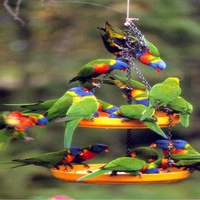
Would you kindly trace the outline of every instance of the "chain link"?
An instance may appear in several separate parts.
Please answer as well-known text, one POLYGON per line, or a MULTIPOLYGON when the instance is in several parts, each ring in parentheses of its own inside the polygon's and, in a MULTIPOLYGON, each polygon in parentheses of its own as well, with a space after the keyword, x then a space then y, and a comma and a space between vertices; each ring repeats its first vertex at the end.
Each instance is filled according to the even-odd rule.
POLYGON ((120 53, 122 59, 128 62, 128 65, 134 69, 134 70, 141 80, 145 85, 148 90, 152 89, 151 88, 150 84, 148 82, 139 69, 134 62, 134 58, 132 54, 132 52, 136 49, 140 51, 142 51, 142 47, 147 46, 146 41, 143 34, 142 34, 131 20, 129 20, 125 27, 126 37, 126 42, 125 46, 121 52, 120 53), (133 34, 137 39, 138 40, 133 40, 133 34))
POLYGON ((109 77, 109 73, 108 73, 104 75, 99 81, 97 85, 99 86, 94 85, 94 86, 91 90, 94 94, 96 90, 96 88, 100 88, 101 85, 104 81, 106 79, 109 77))
POLYGON ((126 156, 129 157, 130 157, 131 149, 131 132, 132 130, 131 129, 127 129, 126 142, 126 156))
POLYGON ((172 125, 173 121, 171 113, 169 109, 166 109, 165 111, 168 117, 168 131, 167 135, 169 143, 168 141, 168 147, 167 156, 166 156, 168 160, 168 165, 167 172, 170 172, 171 170, 172 165, 171 152, 172 147, 173 149, 171 137, 172 137, 172 125))

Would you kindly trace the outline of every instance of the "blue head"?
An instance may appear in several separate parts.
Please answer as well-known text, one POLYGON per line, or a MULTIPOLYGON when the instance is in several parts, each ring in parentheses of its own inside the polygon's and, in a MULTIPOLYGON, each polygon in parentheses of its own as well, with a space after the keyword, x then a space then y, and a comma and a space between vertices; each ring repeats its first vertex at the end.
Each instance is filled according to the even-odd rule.
POLYGON ((161 140, 157 140, 150 145, 152 147, 158 147, 162 149, 163 150, 168 150, 170 145, 172 145, 171 141, 162 139, 161 140))
POLYGON ((109 149, 108 150, 108 145, 99 143, 95 143, 97 144, 94 144, 89 147, 90 151, 94 152, 95 153, 99 153, 105 151, 107 152, 109 149))
POLYGON ((78 86, 80 87, 74 87, 69 89, 68 92, 72 92, 76 94, 76 95, 81 97, 86 96, 93 96, 94 94, 94 93, 89 91, 87 88, 82 87, 78 86))
POLYGON ((117 70, 115 69, 124 71, 129 67, 127 63, 121 60, 117 59, 115 59, 111 60, 111 62, 109 64, 110 71, 111 70, 117 70))
POLYGON ((185 148, 188 143, 188 142, 184 140, 176 139, 177 140, 172 140, 173 144, 176 149, 185 149, 185 148))
POLYGON ((81 154, 83 151, 83 149, 78 147, 72 146, 71 148, 70 146, 71 154, 74 156, 81 154))
POLYGON ((149 62, 148 65, 152 67, 157 71, 155 72, 160 72, 165 69, 166 69, 166 63, 162 60, 160 58, 149 62))
POLYGON ((103 111, 110 114, 111 114, 120 109, 118 108, 120 107, 114 106, 110 107, 112 108, 108 108, 103 111))
POLYGON ((134 99, 134 103, 137 104, 142 104, 146 106, 150 105, 149 104, 149 100, 147 99, 138 100, 134 99))
POLYGON ((37 124, 37 125, 42 126, 44 126, 48 124, 49 122, 47 118, 45 117, 41 117, 43 118, 39 118, 37 124))
POLYGON ((153 167, 153 168, 146 169, 143 173, 147 174, 151 174, 160 173, 158 168, 157 167, 153 167))

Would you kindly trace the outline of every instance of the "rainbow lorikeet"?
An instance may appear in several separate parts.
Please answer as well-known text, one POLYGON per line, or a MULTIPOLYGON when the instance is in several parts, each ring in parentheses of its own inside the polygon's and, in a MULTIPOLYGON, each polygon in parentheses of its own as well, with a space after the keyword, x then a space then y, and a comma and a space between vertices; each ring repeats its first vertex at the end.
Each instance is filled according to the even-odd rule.
POLYGON ((165 156, 169 156, 167 155, 176 153, 176 148, 174 146, 172 141, 170 140, 161 139, 159 140, 154 141, 156 142, 151 143, 150 147, 154 147, 154 148, 158 147, 158 148, 162 149, 163 155, 165 156))
POLYGON ((173 110, 171 111, 175 111, 174 112, 179 114, 180 122, 184 127, 188 127, 189 125, 189 119, 190 115, 193 111, 193 106, 187 101, 183 98, 179 96, 180 97, 178 97, 174 100, 167 104, 167 107, 171 109, 173 110))
POLYGON ((173 145, 176 149, 176 152, 174 153, 183 154, 200 154, 200 153, 191 146, 188 142, 184 140, 176 139, 177 140, 172 140, 173 144, 173 145))
POLYGON ((31 127, 34 126, 46 126, 44 125, 48 124, 48 119, 43 116, 42 114, 36 113, 22 113, 18 111, 14 111, 12 112, 3 112, 3 113, 0 118, 1 122, 0 121, 1 125, 0 126, 3 128, 7 128, 11 129, 12 128, 18 131, 25 131, 31 127))
POLYGON ((157 108, 159 108, 165 106, 170 103, 178 97, 181 93, 181 89, 179 85, 180 79, 179 79, 175 77, 169 77, 161 83, 158 83, 154 85, 151 89, 149 93, 149 105, 147 109, 145 110, 140 119, 142 121, 153 114, 157 108))
POLYGON ((64 149, 59 151, 51 152, 43 154, 38 155, 30 158, 22 159, 15 159, 10 162, 5 162, 0 164, 6 164, 17 163, 20 164, 11 168, 14 168, 29 165, 35 165, 44 167, 49 168, 55 168, 59 169, 59 165, 63 165, 68 166, 72 165, 69 163, 73 162, 74 159, 76 155, 81 153, 82 149, 77 147, 78 148, 68 149, 64 149))
MULTIPOLYGON (((109 115, 109 118, 123 118, 123 120, 128 121, 133 119, 140 120, 141 117, 143 113, 147 108, 145 105, 139 104, 133 104, 129 105, 124 105, 120 106, 120 109, 109 115)), ((143 121, 145 125, 153 131, 165 138, 167 138, 167 137, 160 127, 158 125, 156 122, 157 121, 157 117, 154 115, 151 116, 147 118, 143 121)))
MULTIPOLYGON (((158 72, 162 71, 166 68, 166 64, 160 57, 160 53, 158 49, 149 41, 145 39, 145 41, 146 45, 142 46, 138 45, 138 40, 133 34, 129 39, 129 41, 134 48, 131 49, 131 53, 134 58, 140 61, 140 62, 153 68, 158 72)), ((127 44, 127 36, 126 32, 106 22, 105 24, 105 28, 99 28, 104 45, 109 52, 117 56, 117 57, 121 57, 121 51, 125 48, 130 48, 127 44)))
POLYGON ((58 121, 62 122, 60 121, 65 121, 65 129, 64 142, 64 146, 65 148, 69 148, 71 145, 73 134, 78 124, 82 119, 86 119, 88 120, 93 119, 94 115, 96 115, 98 110, 99 105, 97 100, 93 93, 94 92, 90 92, 86 91, 85 93, 84 91, 84 96, 78 100, 73 103, 69 108, 66 113, 66 117, 58 121))
POLYGON ((126 34, 124 31, 114 26, 113 26, 106 21, 105 26, 105 28, 98 27, 98 28, 100 31, 101 36, 104 44, 107 50, 111 53, 118 56, 120 55, 120 51, 122 51, 125 46, 126 34))
POLYGON ((120 70, 125 71, 128 67, 127 63, 124 62, 120 60, 114 59, 97 59, 88 63, 81 67, 79 71, 76 76, 69 81, 69 83, 76 81, 79 81, 80 85, 84 85, 87 82, 93 83, 93 78, 97 77, 103 74, 109 74, 111 71, 116 70, 120 70))
POLYGON ((74 102, 79 99, 86 94, 89 90, 85 88, 81 87, 75 87, 71 88, 62 96, 46 111, 45 115, 47 119, 52 120, 56 119, 56 118, 65 116, 69 108, 73 103, 74 102))
MULTIPOLYGON (((98 155, 100 154, 98 153, 104 152, 108 152, 109 148, 108 150, 108 145, 99 143, 95 143, 95 144, 90 145, 82 149, 81 153, 76 155, 73 161, 74 163, 78 164, 82 164, 88 167, 88 165, 82 162, 92 159, 98 155)), ((73 147, 69 148, 72 149, 73 149, 73 147)))
POLYGON ((108 163, 102 167, 97 171, 94 172, 90 174, 88 174, 78 179, 77 181, 81 181, 101 175, 107 173, 111 173, 110 176, 116 176, 118 172, 122 172, 129 173, 132 175, 140 175, 141 177, 141 173, 156 173, 160 172, 158 170, 152 163, 148 164, 143 160, 141 159, 129 157, 120 157, 118 158, 113 160, 108 163))

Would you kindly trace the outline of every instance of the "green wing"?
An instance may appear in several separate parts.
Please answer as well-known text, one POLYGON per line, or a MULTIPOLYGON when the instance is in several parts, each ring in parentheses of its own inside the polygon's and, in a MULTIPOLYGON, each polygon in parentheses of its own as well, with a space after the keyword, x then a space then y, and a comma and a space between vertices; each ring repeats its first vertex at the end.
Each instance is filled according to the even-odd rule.
POLYGON ((80 120, 85 119, 90 119, 92 118, 94 113, 98 110, 98 103, 95 97, 91 96, 92 97, 84 97, 78 101, 73 104, 72 105, 68 110, 66 114, 67 115, 65 128, 64 141, 64 147, 66 148, 70 148, 73 136, 73 134, 80 120))

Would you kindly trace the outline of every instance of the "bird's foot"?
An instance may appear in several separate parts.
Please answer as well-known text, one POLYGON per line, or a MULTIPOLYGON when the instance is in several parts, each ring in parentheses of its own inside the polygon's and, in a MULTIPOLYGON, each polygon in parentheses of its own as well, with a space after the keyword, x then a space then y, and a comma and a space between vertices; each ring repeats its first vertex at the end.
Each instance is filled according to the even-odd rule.
POLYGON ((115 171, 113 170, 110 175, 112 177, 113 176, 117 176, 117 171, 115 171))
POLYGON ((89 168, 91 167, 87 164, 83 163, 77 163, 84 166, 84 168, 89 168))
POLYGON ((73 169, 73 166, 70 164, 65 164, 64 167, 65 167, 63 171, 68 171, 68 167, 71 169, 73 169))
POLYGON ((92 85, 97 88, 100 88, 101 83, 97 82, 99 83, 95 82, 93 82, 92 85))

